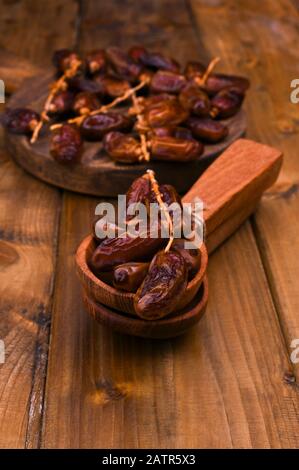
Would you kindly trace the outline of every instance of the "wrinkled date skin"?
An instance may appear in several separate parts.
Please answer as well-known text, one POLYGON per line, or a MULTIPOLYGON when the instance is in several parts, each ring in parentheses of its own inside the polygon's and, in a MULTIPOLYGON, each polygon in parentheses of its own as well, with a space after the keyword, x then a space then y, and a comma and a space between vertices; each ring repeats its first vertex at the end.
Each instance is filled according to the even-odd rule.
POLYGON ((212 109, 212 113, 211 111, 212 116, 218 119, 222 119, 231 117, 237 113, 241 106, 244 98, 244 93, 237 88, 232 87, 223 90, 213 97, 211 101, 212 109))
POLYGON ((65 164, 70 164, 75 163, 79 161, 82 153, 83 141, 81 137, 80 132, 77 127, 68 124, 64 124, 59 128, 54 130, 52 134, 50 148, 50 152, 54 159, 60 163, 65 164))
POLYGON ((192 161, 196 159, 202 154, 203 150, 203 145, 199 142, 195 140, 180 139, 173 137, 153 137, 151 140, 151 153, 153 160, 159 160, 172 161, 185 162, 192 161))
POLYGON ((186 84, 186 78, 182 75, 174 72, 159 70, 161 71, 156 72, 152 79, 150 84, 150 88, 153 93, 163 93, 178 94, 183 88, 186 84))
POLYGON ((94 75, 96 73, 102 73, 106 72, 107 66, 107 61, 105 51, 102 49, 97 49, 99 50, 94 50, 88 53, 86 57, 86 67, 87 71, 90 75, 94 75))
POLYGON ((115 47, 109 47, 106 51, 106 55, 108 60, 110 64, 114 70, 120 77, 130 81, 136 81, 142 70, 142 66, 134 61, 129 55, 119 48, 115 47))
POLYGON ((164 317, 175 311, 176 308, 185 292, 187 284, 187 271, 184 259, 179 253, 170 251, 168 252, 160 251, 155 256, 150 266, 149 271, 142 284, 139 288, 134 297, 134 308, 137 315, 142 318, 148 320, 156 320, 164 317))
POLYGON ((150 238, 150 231, 148 231, 146 238, 138 237, 131 237, 128 235, 124 237, 116 238, 106 238, 95 250, 90 260, 90 268, 96 273, 103 271, 109 271, 118 265, 134 261, 148 261, 157 251, 163 247, 167 241, 166 239, 158 238, 150 238))
POLYGON ((132 126, 132 121, 127 117, 119 113, 111 112, 105 113, 100 113, 93 116, 87 116, 84 120, 81 125, 81 132, 83 136, 86 140, 95 141, 101 140, 104 135, 114 130, 129 130, 132 126))
POLYGON ((103 141, 103 147, 110 157, 116 161, 122 163, 133 163, 137 162, 142 154, 140 144, 133 136, 124 134, 120 132, 113 131, 108 133, 105 137, 103 141))
POLYGON ((115 288, 128 292, 132 292, 135 293, 145 278, 147 274, 149 266, 149 263, 132 262, 130 263, 126 263, 115 267, 113 271, 113 284, 115 288))
POLYGON ((171 246, 171 250, 179 253, 183 258, 185 262, 188 273, 188 280, 191 280, 196 275, 200 268, 201 262, 201 254, 200 250, 194 248, 190 249, 185 248, 185 244, 186 240, 182 239, 175 239, 171 246))
POLYGON ((180 93, 179 97, 179 101, 182 106, 189 112, 198 116, 209 116, 211 105, 210 100, 207 94, 196 85, 188 84, 180 93))
POLYGON ((6 109, 5 113, 1 115, 1 124, 11 133, 15 134, 19 134, 30 135, 33 131, 40 119, 39 114, 32 110, 27 108, 17 108, 13 109, 6 109))
POLYGON ((109 97, 113 99, 123 95, 123 94, 129 90, 130 86, 129 82, 126 80, 124 80, 117 78, 106 76, 96 76, 95 81, 102 87, 104 95, 109 97))
POLYGON ((188 116, 188 112, 181 106, 177 100, 164 100, 145 107, 143 114, 144 120, 149 127, 160 127, 172 125, 173 126, 180 124, 186 120, 188 116))
POLYGON ((126 205, 127 209, 130 205, 140 202, 146 205, 149 200, 152 190, 150 181, 146 174, 134 180, 126 194, 126 205))
POLYGON ((55 94, 53 98, 49 107, 49 114, 52 115, 63 115, 69 113, 72 109, 72 107, 74 99, 74 94, 71 92, 67 90, 63 91, 61 91, 55 94))
POLYGON ((53 64, 56 68, 59 73, 64 73, 71 65, 73 61, 75 61, 79 60, 79 57, 77 53, 68 49, 61 49, 54 52, 52 59, 53 64))
POLYGON ((209 118, 194 118, 192 117, 187 120, 186 124, 189 128, 195 138, 198 138, 203 141, 209 143, 216 143, 226 138, 229 132, 228 127, 218 121, 213 120, 209 118))
POLYGON ((99 108, 100 107, 100 103, 98 98, 96 97, 98 96, 93 93, 87 92, 82 92, 78 94, 77 94, 73 102, 73 104, 72 108, 75 113, 80 115, 81 114, 85 114, 89 112, 99 108))

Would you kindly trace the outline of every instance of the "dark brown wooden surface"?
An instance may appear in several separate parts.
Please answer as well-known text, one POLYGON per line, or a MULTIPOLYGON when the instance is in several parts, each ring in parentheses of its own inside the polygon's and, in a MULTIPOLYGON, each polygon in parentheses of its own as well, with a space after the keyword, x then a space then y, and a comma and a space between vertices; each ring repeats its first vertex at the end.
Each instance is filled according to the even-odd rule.
POLYGON ((98 45, 118 44, 125 46, 140 42, 172 54, 180 60, 221 56, 223 68, 250 76, 252 87, 245 105, 248 115, 248 136, 281 149, 285 156, 283 171, 279 181, 263 199, 254 217, 211 256, 208 271, 210 296, 205 316, 189 334, 177 339, 158 342, 113 334, 93 321, 85 312, 74 267, 74 253, 79 243, 88 231, 91 214, 98 199, 60 191, 35 180, 16 167, 2 145, 0 154, 0 336, 6 343, 6 361, 0 368, 0 447, 222 447, 299 447, 299 367, 290 362, 291 340, 299 338, 298 255, 299 210, 298 106, 289 103, 290 81, 298 76, 298 10, 292 0, 271 1, 196 0, 110 1, 61 1, 41 2, 25 0, 21 2, 1 2, 0 46, 31 60, 38 66, 46 66, 51 51, 58 47, 76 45, 83 51, 98 45))

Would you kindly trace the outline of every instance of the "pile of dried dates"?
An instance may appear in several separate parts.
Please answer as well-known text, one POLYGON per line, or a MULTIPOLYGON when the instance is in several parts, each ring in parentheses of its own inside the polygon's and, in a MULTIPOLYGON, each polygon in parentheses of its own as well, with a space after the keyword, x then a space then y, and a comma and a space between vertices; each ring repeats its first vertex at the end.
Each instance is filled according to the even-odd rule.
MULTIPOLYGON (((143 235, 133 237, 128 235, 112 238, 105 237, 99 238, 95 229, 98 219, 94 224, 94 237, 96 246, 88 261, 89 266, 92 271, 99 279, 121 291, 134 293, 134 309, 137 316, 147 320, 156 320, 176 312, 184 294, 189 281, 193 279, 200 268, 201 262, 201 251, 196 248, 185 248, 185 238, 173 238, 170 244, 169 239, 161 236, 154 238, 150 236, 149 228, 143 235)), ((147 173, 133 182, 126 195, 126 206, 140 202, 148 208, 150 203, 159 203, 158 197, 162 199, 171 217, 171 211, 167 208, 173 203, 178 203, 181 207, 181 200, 174 187, 167 185, 160 185, 156 184, 158 189, 153 188, 152 180, 147 173)), ((127 215, 127 220, 131 217, 127 215)))
POLYGON ((8 109, 1 121, 10 132, 30 136, 32 144, 36 141, 43 126, 50 126, 51 132, 50 153, 58 163, 71 164, 78 162, 82 155, 84 141, 102 141, 103 148, 114 161, 122 163, 133 163, 152 160, 178 161, 182 162, 195 160, 202 154, 205 143, 213 144, 225 139, 229 131, 227 125, 221 121, 233 116, 240 108, 250 81, 243 77, 215 73, 211 64, 207 67, 199 62, 188 62, 183 71, 178 61, 158 53, 152 52, 141 46, 134 46, 127 52, 115 47, 110 47, 93 51, 82 58, 75 52, 65 49, 56 51, 53 58, 57 76, 41 114, 26 108, 8 109))

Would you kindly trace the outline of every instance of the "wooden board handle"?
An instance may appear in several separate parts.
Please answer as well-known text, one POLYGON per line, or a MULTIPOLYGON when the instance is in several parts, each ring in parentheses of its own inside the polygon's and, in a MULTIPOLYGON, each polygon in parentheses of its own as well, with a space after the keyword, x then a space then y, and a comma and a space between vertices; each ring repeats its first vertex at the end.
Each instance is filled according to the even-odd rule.
POLYGON ((8 94, 14 93, 20 86, 24 80, 32 76, 40 74, 43 70, 30 62, 30 61, 18 56, 16 56, 0 48, 0 79, 4 81, 5 85, 5 92, 8 94))
POLYGON ((274 183, 278 176, 282 163, 282 152, 274 148, 246 139, 239 139, 230 146, 203 174, 183 198, 183 202, 193 202, 197 197, 204 201, 204 218, 206 225, 207 244, 210 252, 214 249, 226 238, 233 233, 236 229, 254 210, 264 191, 274 183), (209 247, 209 239, 213 240, 209 247))

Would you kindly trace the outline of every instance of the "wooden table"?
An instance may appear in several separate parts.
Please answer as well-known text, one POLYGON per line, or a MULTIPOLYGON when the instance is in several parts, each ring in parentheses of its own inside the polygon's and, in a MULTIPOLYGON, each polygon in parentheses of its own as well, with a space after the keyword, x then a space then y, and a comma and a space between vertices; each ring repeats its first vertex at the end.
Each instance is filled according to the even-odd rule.
POLYGON ((290 362, 291 342, 299 337, 299 258, 298 254, 299 212, 298 180, 299 176, 299 106, 290 102, 290 81, 299 77, 298 3, 290 0, 238 0, 166 0, 136 1, 130 0, 97 1, 1 2, 0 47, 46 67, 53 49, 75 45, 82 51, 111 44, 127 46, 142 42, 151 48, 167 51, 181 61, 200 58, 206 61, 220 55, 223 70, 244 74, 250 78, 252 86, 245 104, 248 115, 248 137, 283 149, 285 161, 279 182, 265 195, 255 215, 211 257, 209 266, 210 298, 206 316, 190 333, 174 340, 150 341, 116 335, 94 323, 85 312, 81 300, 79 283, 74 270, 74 253, 79 242, 88 231, 90 216, 98 200, 58 190, 34 179, 13 164, 2 143, 0 157, 0 337, 5 342, 6 362, 0 366, 0 447, 97 448, 190 448, 299 447, 299 366, 290 362))

